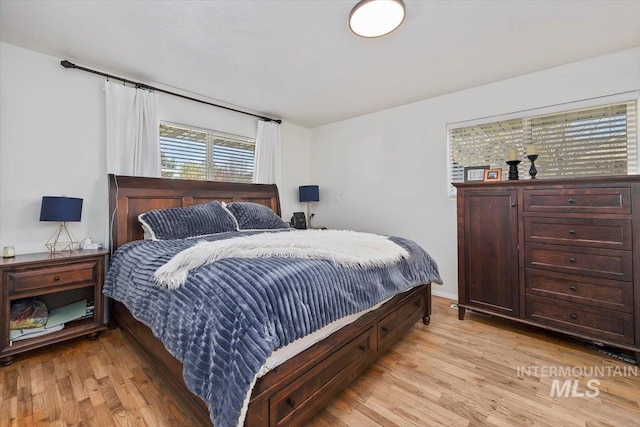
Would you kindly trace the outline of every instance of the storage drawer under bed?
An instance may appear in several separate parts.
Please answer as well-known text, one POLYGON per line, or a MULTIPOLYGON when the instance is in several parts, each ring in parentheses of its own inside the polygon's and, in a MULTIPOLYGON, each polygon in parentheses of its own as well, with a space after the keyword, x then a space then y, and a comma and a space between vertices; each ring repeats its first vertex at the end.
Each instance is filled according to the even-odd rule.
POLYGON ((422 295, 418 293, 412 296, 397 309, 379 321, 377 329, 378 349, 383 351, 400 337, 406 330, 405 326, 414 324, 423 314, 422 299, 422 295))
POLYGON ((327 403, 319 401, 323 399, 328 402, 333 395, 327 392, 333 388, 338 389, 344 381, 350 382, 359 373, 358 367, 369 362, 375 355, 375 328, 371 326, 361 334, 352 340, 335 353, 304 374, 296 381, 275 394, 270 399, 270 426, 285 426, 298 425, 300 421, 308 419, 307 412, 315 410, 318 405, 327 403), (349 375, 350 370, 354 375, 349 375))

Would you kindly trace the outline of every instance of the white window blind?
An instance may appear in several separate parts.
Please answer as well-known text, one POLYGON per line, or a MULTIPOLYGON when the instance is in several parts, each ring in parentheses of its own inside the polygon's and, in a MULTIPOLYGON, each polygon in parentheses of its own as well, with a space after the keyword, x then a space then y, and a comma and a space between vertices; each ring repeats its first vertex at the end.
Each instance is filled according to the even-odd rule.
POLYGON ((160 127, 160 144, 162 177, 171 178, 236 182, 251 182, 253 174, 255 146, 255 140, 238 136, 224 134, 213 131, 195 129, 162 123, 160 127))
MULTIPOLYGON (((449 182, 464 182, 463 167, 488 165, 492 168, 503 168, 503 179, 507 179, 508 166, 505 162, 508 150, 517 150, 519 158, 522 162, 519 166, 520 179, 528 178, 530 163, 526 156, 527 145, 536 145, 539 156, 535 163, 538 171, 537 178, 588 175, 617 175, 638 173, 638 153, 636 100, 578 110, 505 120, 457 128, 449 129, 449 182)), ((449 185, 449 195, 455 195, 455 188, 449 185)))

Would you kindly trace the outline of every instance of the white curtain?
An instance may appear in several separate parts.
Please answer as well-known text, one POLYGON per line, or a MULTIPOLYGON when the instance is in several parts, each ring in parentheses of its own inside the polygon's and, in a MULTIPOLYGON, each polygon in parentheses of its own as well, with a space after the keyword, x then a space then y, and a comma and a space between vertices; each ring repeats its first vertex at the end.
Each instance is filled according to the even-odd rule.
POLYGON ((122 84, 108 81, 105 83, 106 101, 106 118, 107 172, 122 175, 154 177, 161 177, 161 161, 159 141, 158 95, 147 90, 128 87, 122 84))
POLYGON ((258 124, 255 153, 255 162, 253 178, 254 183, 276 184, 280 188, 281 172, 281 147, 280 126, 277 122, 260 120, 258 124))

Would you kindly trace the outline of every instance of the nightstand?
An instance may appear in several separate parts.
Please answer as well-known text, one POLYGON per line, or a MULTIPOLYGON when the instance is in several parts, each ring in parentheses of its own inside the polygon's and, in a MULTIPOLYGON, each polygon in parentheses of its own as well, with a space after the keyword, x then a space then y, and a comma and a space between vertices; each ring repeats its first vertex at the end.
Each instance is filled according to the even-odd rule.
POLYGON ((85 335, 95 340, 101 331, 105 329, 103 315, 103 301, 102 288, 104 280, 105 260, 108 250, 80 250, 74 252, 57 254, 43 253, 20 255, 13 258, 0 258, 0 287, 1 291, 0 314, 2 321, 0 329, 0 365, 6 366, 12 363, 16 355, 37 348, 85 335), (62 330, 17 341, 11 341, 9 327, 11 303, 24 298, 34 298, 45 303, 49 311, 83 300, 94 302, 93 316, 66 323, 62 330))

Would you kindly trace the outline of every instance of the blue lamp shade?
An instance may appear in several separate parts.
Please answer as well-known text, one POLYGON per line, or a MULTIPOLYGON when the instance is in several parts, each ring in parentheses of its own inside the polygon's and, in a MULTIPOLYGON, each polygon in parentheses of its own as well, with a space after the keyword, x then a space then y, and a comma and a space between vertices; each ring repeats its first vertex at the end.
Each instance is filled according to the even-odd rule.
POLYGON ((306 186, 299 186, 299 202, 319 202, 319 186, 315 185, 308 185, 306 186))
POLYGON ((40 216, 40 221, 74 222, 77 222, 81 220, 81 216, 83 199, 81 198, 57 197, 53 196, 44 196, 42 199, 41 211, 40 216))

